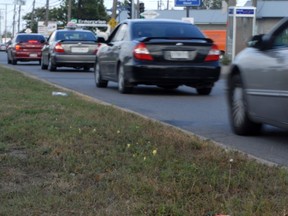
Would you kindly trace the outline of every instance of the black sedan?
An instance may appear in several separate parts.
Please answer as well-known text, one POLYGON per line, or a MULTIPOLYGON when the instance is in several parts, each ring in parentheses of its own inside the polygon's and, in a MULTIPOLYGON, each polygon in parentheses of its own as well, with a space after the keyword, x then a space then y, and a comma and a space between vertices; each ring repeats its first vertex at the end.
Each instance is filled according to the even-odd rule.
POLYGON ((150 20, 144 19, 125 20, 117 26, 106 41, 100 47, 97 53, 96 62, 94 70, 96 87, 107 87, 109 81, 118 82, 118 90, 122 93, 130 93, 135 85, 139 84, 150 85, 156 85, 163 88, 170 89, 175 89, 181 85, 186 85, 197 89, 198 94, 205 95, 209 95, 215 83, 219 78, 220 72, 219 56, 220 52, 211 39, 206 38, 202 32, 194 25, 188 22, 172 20, 152 19, 150 20))

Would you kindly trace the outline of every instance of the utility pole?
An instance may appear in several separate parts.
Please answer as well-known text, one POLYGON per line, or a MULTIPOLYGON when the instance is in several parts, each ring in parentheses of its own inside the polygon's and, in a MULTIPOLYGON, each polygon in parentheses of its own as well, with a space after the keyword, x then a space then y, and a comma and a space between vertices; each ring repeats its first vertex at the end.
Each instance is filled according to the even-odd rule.
POLYGON ((46 8, 45 21, 45 26, 47 27, 48 26, 49 16, 49 0, 46 0, 46 8))
POLYGON ((35 10, 34 12, 35 8, 35 0, 33 0, 33 3, 31 15, 31 20, 30 27, 33 32, 34 22, 34 16, 35 10))
POLYGON ((0 4, 1 5, 5 5, 5 28, 4 33, 5 31, 5 38, 4 42, 6 43, 7 37, 7 5, 12 5, 10 4, 0 4))
MULTIPOLYGON (((113 0, 112 13, 112 18, 115 19, 116 19, 116 15, 117 5, 117 0, 113 0)), ((131 6, 132 8, 132 3, 131 6)), ((132 13, 131 14, 132 16, 132 13)))
POLYGON ((72 5, 70 4, 72 4, 71 0, 69 0, 68 3, 68 10, 67 23, 71 21, 71 15, 72 5))
POLYGON ((21 6, 22 6, 21 2, 20 2, 18 10, 18 33, 20 30, 20 23, 21 19, 20 21, 21 15, 21 6))
POLYGON ((14 38, 15 30, 15 23, 16 9, 16 1, 14 1, 13 17, 12 30, 12 35, 14 38))

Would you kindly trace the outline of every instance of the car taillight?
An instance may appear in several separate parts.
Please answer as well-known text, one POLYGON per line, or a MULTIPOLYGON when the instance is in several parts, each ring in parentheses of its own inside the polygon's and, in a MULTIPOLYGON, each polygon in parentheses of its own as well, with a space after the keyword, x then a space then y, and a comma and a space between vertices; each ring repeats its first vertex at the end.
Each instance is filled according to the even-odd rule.
POLYGON ((15 50, 20 50, 21 48, 22 47, 18 44, 15 45, 15 50))
POLYGON ((153 58, 150 54, 145 44, 144 43, 140 43, 136 45, 133 52, 135 58, 139 60, 149 60, 149 61, 153 60, 153 58))
POLYGON ((64 52, 64 50, 61 43, 59 42, 55 45, 54 50, 55 52, 62 53, 64 52))
POLYGON ((213 44, 208 54, 205 59, 205 61, 218 61, 220 57, 221 52, 220 51, 218 48, 218 46, 214 44, 214 46, 213 44))
POLYGON ((36 40, 28 40, 28 43, 38 43, 38 41, 36 40))
POLYGON ((94 51, 94 54, 97 54, 99 47, 100 49, 101 43, 99 43, 98 42, 97 47, 94 51))

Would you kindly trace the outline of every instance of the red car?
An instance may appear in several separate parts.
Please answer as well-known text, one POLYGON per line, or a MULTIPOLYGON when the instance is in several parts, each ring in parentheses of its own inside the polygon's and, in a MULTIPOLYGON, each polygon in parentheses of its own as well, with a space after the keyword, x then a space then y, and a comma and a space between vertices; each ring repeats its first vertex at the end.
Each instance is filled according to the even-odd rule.
POLYGON ((46 41, 46 40, 44 36, 40 34, 30 33, 31 34, 23 33, 19 33, 13 38, 11 43, 7 48, 7 63, 10 64, 16 65, 18 60, 19 61, 38 61, 40 65, 41 63, 41 50, 44 45, 46 41))

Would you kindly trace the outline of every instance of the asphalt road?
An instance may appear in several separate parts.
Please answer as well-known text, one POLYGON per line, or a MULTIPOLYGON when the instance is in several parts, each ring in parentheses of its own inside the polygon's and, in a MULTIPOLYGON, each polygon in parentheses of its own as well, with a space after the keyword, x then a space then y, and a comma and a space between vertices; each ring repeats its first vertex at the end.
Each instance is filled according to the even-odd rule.
POLYGON ((158 88, 154 86, 138 86, 133 92, 133 94, 122 94, 118 93, 116 83, 109 82, 108 87, 103 89, 95 87, 93 71, 87 72, 79 71, 68 68, 61 68, 56 72, 50 72, 46 70, 41 70, 38 62, 24 63, 19 62, 17 65, 7 65, 6 52, 0 52, 0 64, 22 71, 28 74, 42 79, 47 81, 92 97, 111 104, 115 106, 121 107, 180 128, 205 138, 214 140, 216 142, 230 148, 239 150, 261 160, 281 165, 288 166, 288 132, 280 129, 269 126, 265 126, 263 132, 260 136, 248 137, 235 136, 230 129, 225 94, 225 75, 217 82, 210 96, 199 96, 193 88, 185 87, 181 87, 177 90, 169 91, 158 88))

